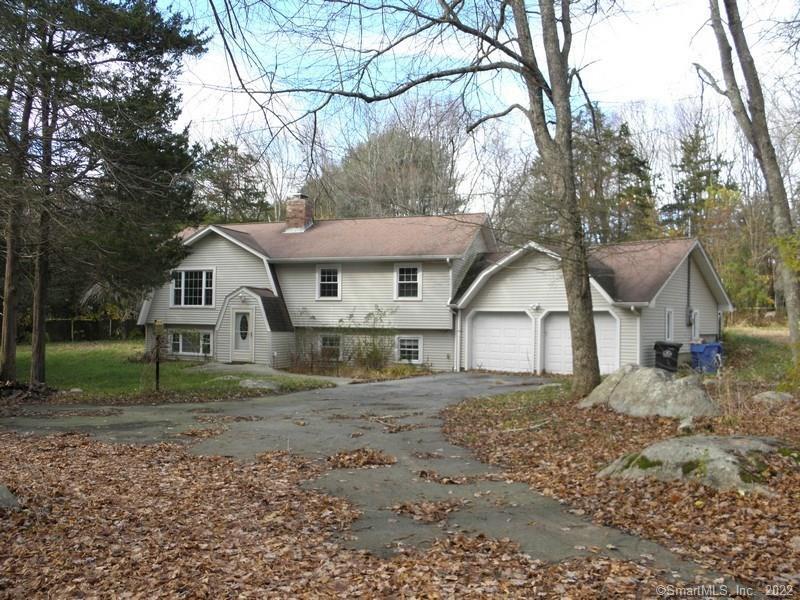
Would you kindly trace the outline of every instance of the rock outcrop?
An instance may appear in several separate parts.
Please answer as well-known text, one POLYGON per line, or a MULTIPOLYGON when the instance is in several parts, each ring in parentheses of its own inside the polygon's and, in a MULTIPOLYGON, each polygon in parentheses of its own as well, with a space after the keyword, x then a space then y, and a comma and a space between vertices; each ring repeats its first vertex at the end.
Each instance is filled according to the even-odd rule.
POLYGON ((630 479, 650 477, 664 481, 694 479, 717 489, 732 489, 770 493, 765 484, 767 467, 763 460, 766 455, 778 452, 792 457, 796 461, 800 460, 800 451, 785 446, 773 438, 745 436, 716 436, 697 435, 672 438, 655 443, 639 452, 621 457, 600 472, 597 476, 630 479))
POLYGON ((617 412, 633 416, 662 416, 683 419, 690 417, 715 416, 719 414, 719 409, 702 386, 700 378, 695 376, 677 378, 672 374, 660 369, 640 367, 628 364, 606 378, 591 394, 579 403, 579 407, 586 408, 599 405, 607 405, 617 412))
POLYGON ((757 402, 773 404, 779 404, 791 401, 794 399, 792 395, 788 393, 775 391, 765 391, 753 396, 752 400, 757 402))

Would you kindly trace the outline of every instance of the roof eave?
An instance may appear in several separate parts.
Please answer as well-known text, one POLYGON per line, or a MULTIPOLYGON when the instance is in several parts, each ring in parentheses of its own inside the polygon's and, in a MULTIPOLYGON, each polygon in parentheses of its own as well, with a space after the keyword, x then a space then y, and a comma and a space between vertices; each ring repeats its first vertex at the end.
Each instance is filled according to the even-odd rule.
POLYGON ((614 307, 628 308, 646 308, 651 306, 651 302, 645 301, 632 301, 634 302, 619 300, 617 300, 611 303, 614 307))
POLYGON ((269 258, 269 262, 275 264, 311 263, 330 262, 379 262, 402 261, 445 261, 459 258, 463 255, 455 254, 449 254, 447 255, 403 255, 381 256, 338 256, 316 257, 282 258, 269 258))

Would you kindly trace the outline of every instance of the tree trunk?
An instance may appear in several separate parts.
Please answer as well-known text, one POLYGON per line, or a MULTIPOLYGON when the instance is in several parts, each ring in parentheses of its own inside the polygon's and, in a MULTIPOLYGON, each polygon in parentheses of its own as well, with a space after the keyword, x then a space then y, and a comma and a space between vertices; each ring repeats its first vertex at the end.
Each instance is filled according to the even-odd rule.
MULTIPOLYGON (((727 27, 734 45, 747 92, 746 102, 738 85, 731 46, 720 13, 718 0, 709 0, 711 23, 717 42, 726 89, 721 91, 714 81, 715 89, 726 96, 730 102, 735 118, 752 149, 765 181, 770 202, 773 232, 780 241, 791 242, 794 232, 789 202, 783 177, 769 130, 762 86, 746 37, 738 9, 737 0, 723 0, 727 19, 727 27)), ((800 358, 800 291, 797 274, 781 254, 779 245, 777 256, 778 263, 777 267, 786 306, 793 358, 796 363, 800 358)))
MULTIPOLYGON (((550 176, 550 184, 560 203, 558 207, 561 242, 561 264, 566 292, 569 315, 573 363, 572 395, 579 398, 588 395, 600 382, 587 254, 580 207, 576 187, 573 148, 571 89, 568 60, 571 43, 571 28, 569 20, 569 0, 561 0, 560 20, 555 17, 555 0, 539 0, 542 33, 550 83, 550 94, 556 117, 555 133, 551 135, 544 107, 544 91, 540 82, 531 74, 523 75, 531 105, 529 119, 539 152, 550 176), (563 36, 563 40, 559 40, 559 22, 563 36)), ((536 64, 535 51, 528 21, 528 14, 523 0, 514 0, 512 6, 521 54, 528 64, 536 64)))
MULTIPOLYGON (((756 156, 764 176, 771 206, 773 232, 779 240, 791 240, 795 233, 792 221, 788 197, 776 154, 768 132, 757 132, 756 137, 761 140, 758 145, 760 149, 756 156)), ((779 274, 786 307, 793 358, 796 363, 800 358, 800 291, 798 287, 798 274, 785 258, 779 251, 776 255, 777 261, 776 267, 779 274)))
POLYGON ((3 295, 3 317, 0 332, 0 379, 7 381, 16 381, 17 305, 18 256, 20 217, 22 201, 21 197, 26 191, 24 176, 28 160, 29 126, 33 104, 33 93, 29 90, 24 103, 20 123, 20 132, 16 147, 12 149, 13 159, 11 181, 13 188, 8 209, 8 215, 5 228, 6 250, 3 295))
MULTIPOLYGON (((564 193, 566 209, 561 220, 561 226, 564 243, 562 251, 562 270, 567 298, 572 345, 573 367, 572 394, 576 397, 585 397, 601 382, 598 357, 586 244, 574 185, 571 190, 567 189, 564 193)), ((571 179, 565 178, 568 184, 571 179)), ((567 171, 573 170, 566 166, 567 171)))
POLYGON ((39 238, 36 251, 33 290, 32 350, 29 381, 31 387, 43 385, 46 380, 45 359, 46 335, 47 296, 49 276, 49 248, 50 226, 50 215, 48 207, 43 207, 39 218, 39 238))

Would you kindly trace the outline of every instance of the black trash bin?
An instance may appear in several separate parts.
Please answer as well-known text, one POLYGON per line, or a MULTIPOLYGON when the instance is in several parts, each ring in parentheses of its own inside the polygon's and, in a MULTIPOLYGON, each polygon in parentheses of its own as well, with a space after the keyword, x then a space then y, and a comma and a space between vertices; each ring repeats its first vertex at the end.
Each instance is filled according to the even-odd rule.
POLYGON ((682 345, 681 343, 665 342, 661 341, 654 344, 655 356, 655 366, 670 372, 676 372, 678 368, 678 359, 679 351, 682 345))

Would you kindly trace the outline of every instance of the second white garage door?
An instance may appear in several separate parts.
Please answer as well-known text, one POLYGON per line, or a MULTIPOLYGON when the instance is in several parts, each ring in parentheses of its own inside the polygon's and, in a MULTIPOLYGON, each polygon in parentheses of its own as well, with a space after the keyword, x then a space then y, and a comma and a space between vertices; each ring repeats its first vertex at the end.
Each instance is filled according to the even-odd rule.
MULTIPOLYGON (((545 318, 543 330, 544 334, 543 344, 544 370, 550 373, 568 374, 572 372, 572 361, 571 338, 567 313, 552 313, 545 318)), ((602 374, 612 373, 619 368, 619 347, 617 321, 611 314, 600 312, 595 314, 595 326, 600 370, 602 374)))
POLYGON ((532 319, 525 313, 519 312, 477 313, 473 318, 471 326, 471 342, 470 368, 514 372, 531 372, 535 369, 532 319))

